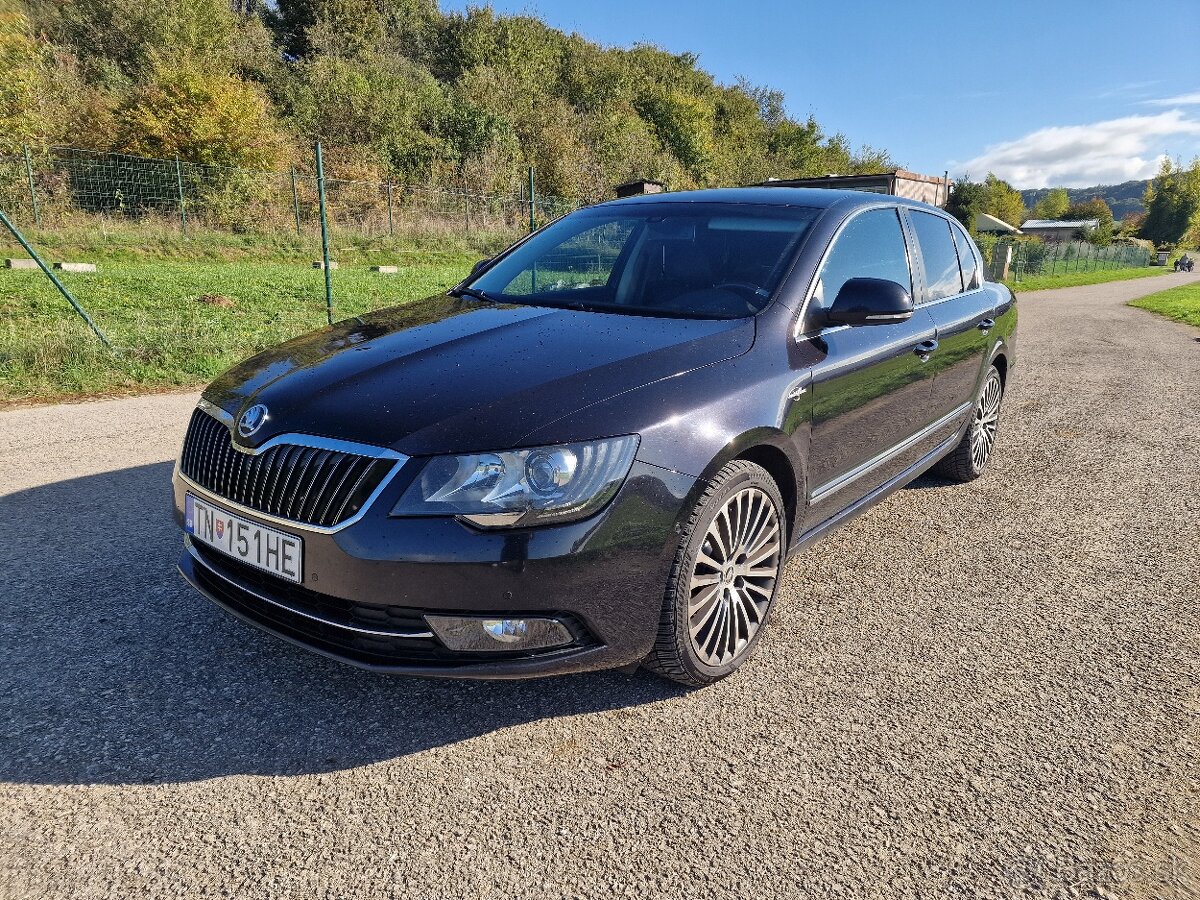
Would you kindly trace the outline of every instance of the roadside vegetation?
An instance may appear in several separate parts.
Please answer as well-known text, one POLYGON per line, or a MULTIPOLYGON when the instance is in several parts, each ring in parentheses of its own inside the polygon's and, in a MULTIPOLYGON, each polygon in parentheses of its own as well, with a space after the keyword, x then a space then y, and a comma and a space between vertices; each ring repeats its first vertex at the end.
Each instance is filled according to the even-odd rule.
POLYGON ((1126 268, 1088 272, 1066 272, 1049 275, 1032 275, 1022 277, 1020 281, 1008 280, 1003 282, 1017 292, 1025 292, 1097 284, 1118 281, 1159 276, 1169 273, 1172 269, 1165 267, 1148 267, 1144 268, 1126 268))
MULTIPOLYGON (((214 166, 282 172, 311 166, 312 140, 323 140, 327 171, 341 178, 488 195, 520 195, 529 165, 537 168, 539 192, 574 201, 610 196, 613 185, 632 178, 655 178, 674 190, 824 173, 874 171, 890 164, 887 153, 826 132, 815 119, 788 116, 781 92, 747 83, 722 84, 698 66, 698 56, 640 44, 629 49, 606 47, 552 28, 533 15, 501 16, 485 5, 459 13, 442 13, 436 0, 239 0, 11 0, 0 3, 0 59, 7 77, 0 89, 0 157, 64 145, 214 166)), ((215 182, 206 207, 225 199, 235 220, 238 198, 253 186, 215 182)))
POLYGON ((1200 284, 1194 283, 1177 287, 1131 301, 1130 305, 1153 312, 1171 319, 1200 328, 1200 284))

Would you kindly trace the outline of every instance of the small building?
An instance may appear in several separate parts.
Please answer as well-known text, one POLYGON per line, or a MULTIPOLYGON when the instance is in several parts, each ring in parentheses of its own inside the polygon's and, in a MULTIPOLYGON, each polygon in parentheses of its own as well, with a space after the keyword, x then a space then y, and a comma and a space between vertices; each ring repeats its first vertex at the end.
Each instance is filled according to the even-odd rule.
POLYGON ((1035 220, 1031 219, 1022 224, 1021 229, 1024 234, 1034 236, 1048 242, 1072 241, 1082 238, 1085 233, 1098 227, 1099 219, 1075 220, 1035 220))
POLYGON ((998 218, 985 213, 977 213, 974 222, 975 231, 979 233, 996 234, 1023 234, 1022 230, 998 218))
POLYGON ((949 178, 923 175, 901 169, 877 173, 860 175, 843 175, 833 174, 817 177, 793 179, 771 179, 761 184, 768 186, 844 189, 893 195, 928 203, 937 206, 944 206, 949 194, 949 178))
POLYGON ((635 179, 615 186, 616 197, 621 198, 645 194, 662 193, 665 189, 665 185, 657 181, 642 179, 635 179))

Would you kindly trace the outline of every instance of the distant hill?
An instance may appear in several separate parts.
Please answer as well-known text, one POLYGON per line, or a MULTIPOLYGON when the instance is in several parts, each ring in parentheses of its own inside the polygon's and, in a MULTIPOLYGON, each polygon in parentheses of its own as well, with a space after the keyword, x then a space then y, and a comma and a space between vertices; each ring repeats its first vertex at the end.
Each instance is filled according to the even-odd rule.
MULTIPOLYGON (((1099 185, 1091 187, 1066 189, 1072 203, 1087 201, 1098 195, 1105 200, 1113 211, 1114 217, 1118 222, 1128 214, 1146 212, 1142 199, 1149 180, 1129 181, 1115 185, 1099 185)), ((1027 209, 1031 212, 1035 204, 1049 192, 1051 188, 1025 190, 1020 192, 1027 209)))

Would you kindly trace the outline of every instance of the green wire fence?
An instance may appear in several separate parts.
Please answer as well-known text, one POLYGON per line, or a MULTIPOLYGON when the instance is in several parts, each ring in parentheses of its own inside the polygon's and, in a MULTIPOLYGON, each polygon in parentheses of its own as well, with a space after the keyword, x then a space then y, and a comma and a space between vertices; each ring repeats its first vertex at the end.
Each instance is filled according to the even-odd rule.
MULTIPOLYGON (((180 230, 197 229, 237 232, 292 232, 316 236, 320 229, 320 200, 314 154, 309 171, 299 167, 277 172, 188 163, 176 158, 158 159, 56 146, 40 153, 26 148, 16 156, 0 156, 0 206, 20 225, 43 229, 77 221, 80 216, 122 217, 180 230)), ((546 222, 578 207, 582 202, 538 193, 531 169, 528 187, 508 195, 336 177, 336 172, 327 172, 324 182, 330 232, 377 238, 435 226, 440 231, 519 230, 546 222)))

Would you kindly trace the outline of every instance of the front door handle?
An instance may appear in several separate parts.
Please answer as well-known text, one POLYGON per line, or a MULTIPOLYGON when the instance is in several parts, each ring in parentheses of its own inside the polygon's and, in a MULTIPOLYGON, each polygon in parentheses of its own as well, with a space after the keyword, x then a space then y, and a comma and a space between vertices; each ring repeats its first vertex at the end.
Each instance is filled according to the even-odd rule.
POLYGON ((994 319, 986 318, 978 323, 977 327, 986 334, 996 325, 994 319))
POLYGON ((930 339, 920 343, 914 348, 914 352, 920 357, 922 361, 927 361, 930 355, 940 346, 936 340, 930 339))

